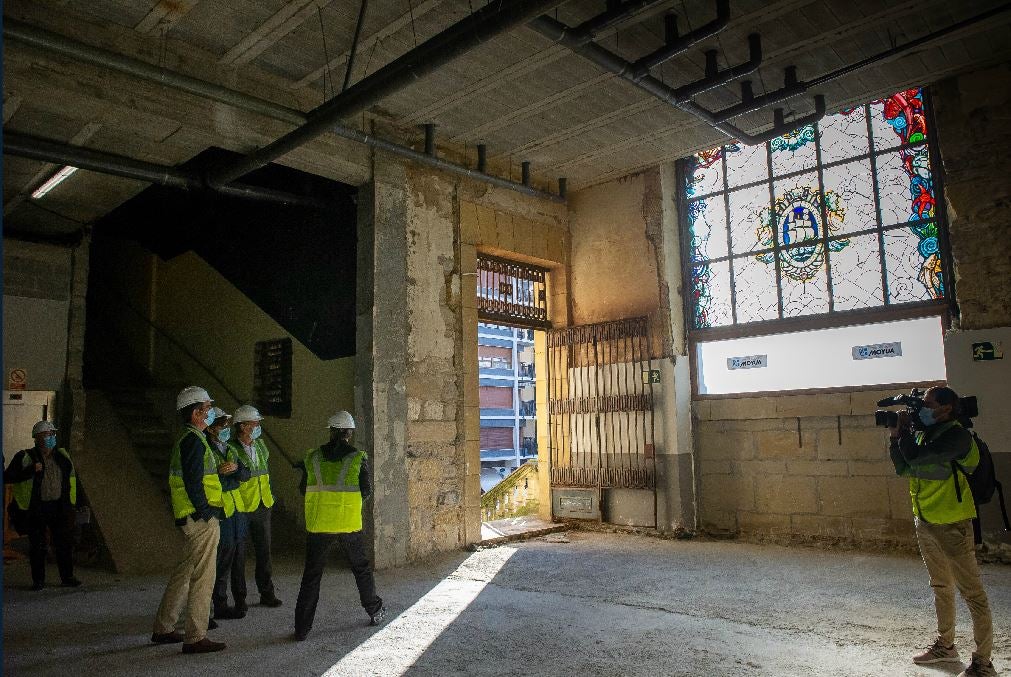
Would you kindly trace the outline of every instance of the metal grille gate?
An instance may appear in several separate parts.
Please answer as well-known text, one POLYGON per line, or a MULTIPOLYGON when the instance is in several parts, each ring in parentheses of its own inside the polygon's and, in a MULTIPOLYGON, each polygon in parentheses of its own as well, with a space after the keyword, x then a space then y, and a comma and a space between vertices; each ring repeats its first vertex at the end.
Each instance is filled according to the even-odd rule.
POLYGON ((650 358, 650 339, 647 318, 623 320, 547 331, 548 400, 551 470, 551 485, 560 487, 635 488, 655 489, 655 470, 652 385, 649 378, 650 358))

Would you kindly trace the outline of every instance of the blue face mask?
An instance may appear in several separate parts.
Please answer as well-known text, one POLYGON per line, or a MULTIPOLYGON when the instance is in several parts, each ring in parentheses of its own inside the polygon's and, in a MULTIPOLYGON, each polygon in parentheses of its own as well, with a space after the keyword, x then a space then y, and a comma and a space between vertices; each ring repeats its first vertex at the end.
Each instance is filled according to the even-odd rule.
POLYGON ((933 410, 925 406, 920 408, 918 414, 921 421, 925 426, 929 426, 934 425, 936 421, 933 410))
POLYGON ((230 435, 231 431, 230 429, 226 427, 218 432, 217 435, 218 440, 222 442, 226 442, 230 439, 230 435))
POLYGON ((252 439, 259 439, 262 433, 262 430, 260 426, 256 426, 258 427, 254 428, 251 434, 252 439))
POLYGON ((44 442, 44 446, 48 449, 53 450, 56 446, 57 441, 55 435, 52 435, 45 438, 44 442))
POLYGON ((205 424, 208 426, 212 425, 216 418, 216 415, 213 409, 212 409, 207 412, 205 420, 205 424))

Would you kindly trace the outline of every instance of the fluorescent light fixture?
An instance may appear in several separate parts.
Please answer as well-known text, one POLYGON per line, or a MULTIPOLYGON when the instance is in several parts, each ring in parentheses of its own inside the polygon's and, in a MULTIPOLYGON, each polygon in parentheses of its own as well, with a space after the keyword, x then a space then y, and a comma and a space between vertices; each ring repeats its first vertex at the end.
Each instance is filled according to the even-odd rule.
POLYGON ((73 166, 65 166, 57 172, 49 179, 31 194, 32 199, 39 199, 45 195, 79 169, 73 166))

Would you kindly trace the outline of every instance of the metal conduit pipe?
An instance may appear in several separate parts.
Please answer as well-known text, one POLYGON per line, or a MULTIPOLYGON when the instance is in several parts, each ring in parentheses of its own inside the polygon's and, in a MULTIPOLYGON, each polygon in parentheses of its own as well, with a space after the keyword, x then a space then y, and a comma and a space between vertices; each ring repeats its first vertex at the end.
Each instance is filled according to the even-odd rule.
MULTIPOLYGON (((551 40, 562 44, 599 66, 616 74, 656 97, 702 120, 731 138, 736 139, 748 145, 753 145, 792 130, 794 123, 810 124, 809 120, 820 119, 824 114, 824 98, 816 98, 816 108, 820 106, 822 112, 792 122, 783 129, 775 127, 759 135, 752 135, 728 123, 716 120, 712 112, 706 110, 674 89, 649 75, 637 80, 633 79, 631 64, 619 56, 592 42, 583 44, 571 39, 564 30, 565 26, 551 17, 542 16, 527 24, 551 40)), ((692 83, 692 89, 702 86, 698 83, 692 83)))
MULTIPOLYGON (((60 55, 78 59, 94 65, 107 68, 264 116, 298 125, 306 123, 308 116, 300 111, 212 83, 149 64, 137 59, 87 45, 54 33, 33 27, 18 21, 5 19, 3 33, 5 38, 23 42, 37 48, 60 55)), ((429 166, 525 194, 559 201, 555 195, 525 187, 518 183, 486 174, 486 145, 478 145, 478 171, 474 172, 466 167, 420 154, 408 147, 382 140, 341 124, 335 124, 329 129, 339 136, 389 152, 429 166)))
MULTIPOLYGON (((3 153, 35 160, 61 165, 68 165, 100 173, 148 182, 158 185, 185 190, 204 189, 205 185, 199 175, 174 167, 160 165, 100 151, 15 132, 4 131, 3 153)), ((296 195, 270 189, 242 184, 231 184, 216 189, 223 194, 240 198, 281 203, 290 205, 325 209, 334 206, 327 201, 296 195)))
POLYGON ((526 22, 538 14, 558 4, 560 0, 513 0, 507 3, 490 3, 391 62, 309 113, 307 123, 251 154, 209 172, 208 181, 213 184, 225 184, 269 163, 328 131, 342 118, 359 112, 447 63, 485 41, 526 22))
POLYGON ((717 12, 717 18, 683 36, 677 36, 676 19, 675 15, 666 15, 665 22, 666 45, 637 60, 633 64, 633 76, 641 78, 648 74, 650 68, 657 66, 686 51, 696 44, 715 35, 724 29, 729 22, 730 14, 730 0, 717 0, 716 6, 717 12))
POLYGON ((429 156, 422 152, 387 141, 352 128, 345 127, 338 133, 346 138, 368 145, 375 148, 393 153, 432 167, 444 171, 515 191, 520 193, 561 203, 565 201, 564 196, 556 195, 506 179, 484 173, 479 169, 472 169, 435 157, 429 156))

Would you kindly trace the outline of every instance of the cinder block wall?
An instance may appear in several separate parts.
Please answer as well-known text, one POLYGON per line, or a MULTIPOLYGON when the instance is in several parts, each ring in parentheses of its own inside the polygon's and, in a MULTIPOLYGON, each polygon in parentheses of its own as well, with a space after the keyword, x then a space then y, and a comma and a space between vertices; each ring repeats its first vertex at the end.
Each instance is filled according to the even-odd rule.
POLYGON ((886 431, 874 427, 875 401, 893 393, 882 391, 869 392, 709 400, 694 402, 696 458, 701 527, 708 532, 777 541, 870 544, 894 544, 904 547, 914 545, 908 480, 896 476, 887 453, 886 431))

